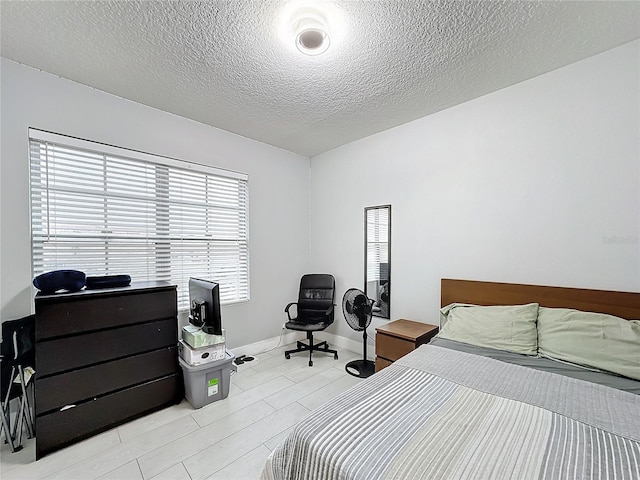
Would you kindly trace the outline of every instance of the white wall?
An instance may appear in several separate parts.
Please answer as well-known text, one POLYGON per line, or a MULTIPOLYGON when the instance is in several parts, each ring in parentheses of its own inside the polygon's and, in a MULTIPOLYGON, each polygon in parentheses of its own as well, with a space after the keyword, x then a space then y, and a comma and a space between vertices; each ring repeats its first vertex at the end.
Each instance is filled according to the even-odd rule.
MULTIPOLYGON (((407 318, 430 323, 438 323, 439 283, 442 277, 607 289, 640 291, 640 42, 636 41, 558 70, 393 129, 366 138, 312 158, 311 243, 311 270, 335 273, 338 301, 348 287, 363 288, 363 207, 392 203, 392 319, 407 318)), ((357 339, 340 314, 330 332, 357 339)), ((374 320, 370 335, 382 321, 374 320)))
POLYGON ((0 296, 2 321, 28 314, 33 310, 30 253, 28 179, 28 128, 33 127, 119 146, 244 172, 249 174, 251 302, 223 307, 222 314, 229 347, 247 344, 279 335, 284 318, 283 306, 297 296, 298 279, 308 268, 308 221, 309 159, 289 152, 123 99, 7 60, 1 59, 1 96, 0 255, 0 296))
MULTIPOLYGON (((144 106, 2 59, 1 70, 0 257, 0 300, 2 320, 32 312, 28 201, 27 128, 33 127, 249 173, 250 181, 251 302, 224 307, 223 316, 232 348, 278 335, 283 318, 282 306, 296 298, 298 278, 307 271, 334 273, 337 281, 337 304, 348 287, 363 287, 363 207, 392 203, 392 317, 437 322, 440 278, 445 277, 640 291, 640 42, 635 42, 430 116, 330 151, 311 160, 311 234, 309 238, 309 160, 282 150, 144 106)), ((338 312, 332 333, 358 339, 338 312)))

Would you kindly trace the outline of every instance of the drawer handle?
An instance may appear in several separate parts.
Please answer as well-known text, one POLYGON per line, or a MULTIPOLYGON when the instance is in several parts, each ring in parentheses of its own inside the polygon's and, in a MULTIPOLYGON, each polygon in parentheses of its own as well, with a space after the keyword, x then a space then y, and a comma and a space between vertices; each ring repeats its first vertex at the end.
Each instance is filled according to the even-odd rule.
POLYGON ((77 407, 76 406, 75 404, 70 404, 72 405, 66 405, 61 408, 60 407, 60 412, 73 408, 77 407))

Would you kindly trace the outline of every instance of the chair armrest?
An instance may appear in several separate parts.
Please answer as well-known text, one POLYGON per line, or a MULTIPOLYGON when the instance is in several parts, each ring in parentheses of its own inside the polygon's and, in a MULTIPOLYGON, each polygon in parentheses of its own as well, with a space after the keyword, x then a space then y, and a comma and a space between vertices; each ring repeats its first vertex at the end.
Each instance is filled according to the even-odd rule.
POLYGON ((332 324, 334 321, 334 317, 333 313, 335 309, 335 304, 333 304, 326 310, 325 315, 326 319, 324 323, 325 323, 325 328, 332 324))
POLYGON ((297 305, 297 302, 291 302, 286 306, 284 311, 286 312, 289 319, 290 322, 292 319, 289 310, 291 306, 296 305, 297 305))

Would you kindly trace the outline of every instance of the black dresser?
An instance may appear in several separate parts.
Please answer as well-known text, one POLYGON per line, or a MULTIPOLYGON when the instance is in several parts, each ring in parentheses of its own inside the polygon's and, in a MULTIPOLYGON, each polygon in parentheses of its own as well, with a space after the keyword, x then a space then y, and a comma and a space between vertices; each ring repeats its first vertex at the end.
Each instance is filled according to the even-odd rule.
POLYGON ((127 287, 96 290, 85 290, 73 293, 49 295, 38 294, 35 298, 36 377, 35 382, 36 459, 54 451, 150 412, 180 401, 183 395, 183 386, 177 358, 177 287, 165 282, 140 282, 127 287))

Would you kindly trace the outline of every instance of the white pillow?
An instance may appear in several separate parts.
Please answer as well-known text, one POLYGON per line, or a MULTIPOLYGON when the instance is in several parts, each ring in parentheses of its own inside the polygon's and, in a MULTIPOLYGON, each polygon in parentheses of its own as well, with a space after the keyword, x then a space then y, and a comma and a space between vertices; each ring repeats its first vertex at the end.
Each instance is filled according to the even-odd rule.
POLYGON ((528 355, 537 355, 537 339, 536 322, 539 304, 535 303, 513 306, 475 306, 460 304, 452 304, 442 308, 441 313, 445 317, 440 330, 439 337, 470 344, 528 355))
POLYGON ((539 354, 548 358, 580 364, 619 374, 640 381, 640 320, 627 320, 610 315, 569 309, 540 307, 538 319, 538 334, 539 354))

